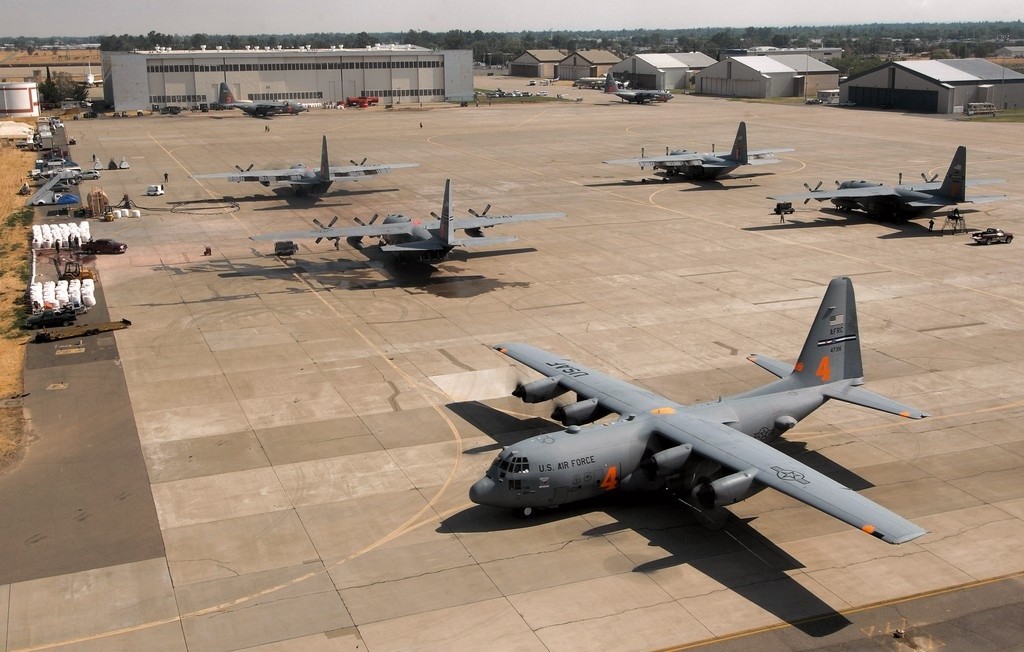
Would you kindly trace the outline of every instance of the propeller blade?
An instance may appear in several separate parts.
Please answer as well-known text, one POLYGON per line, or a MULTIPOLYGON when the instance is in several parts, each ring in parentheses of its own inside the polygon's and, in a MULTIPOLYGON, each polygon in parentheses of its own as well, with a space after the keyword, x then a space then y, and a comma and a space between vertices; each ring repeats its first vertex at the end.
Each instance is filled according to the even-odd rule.
POLYGON ((468 209, 468 212, 475 217, 482 217, 476 211, 472 209, 468 209))
POLYGON ((247 172, 251 170, 254 166, 254 163, 250 163, 250 165, 246 169, 245 171, 247 172))
POLYGON ((362 222, 364 221, 357 216, 353 218, 355 222, 361 226, 366 226, 366 223, 362 222))
POLYGON ((330 223, 329 223, 327 228, 332 228, 339 218, 338 216, 334 216, 330 223))
POLYGON ((326 228, 317 218, 313 218, 312 223, 313 221, 314 225, 321 229, 325 229, 326 228))
POLYGON ((430 214, 434 218, 439 220, 440 218, 435 212, 431 211, 430 214))
POLYGON ((481 216, 486 216, 491 207, 491 204, 487 204, 481 214, 481 216))
POLYGON ((370 220, 369 224, 371 225, 375 223, 379 216, 379 214, 377 213, 375 213, 370 220))

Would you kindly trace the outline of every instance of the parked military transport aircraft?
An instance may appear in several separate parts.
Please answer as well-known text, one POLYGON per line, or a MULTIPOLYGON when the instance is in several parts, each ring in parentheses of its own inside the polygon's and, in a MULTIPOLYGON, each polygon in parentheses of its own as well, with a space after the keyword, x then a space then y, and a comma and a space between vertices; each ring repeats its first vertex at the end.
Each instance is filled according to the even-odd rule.
POLYGON ((289 183, 296 194, 321 194, 327 191, 334 181, 357 181, 363 178, 387 173, 394 169, 418 167, 419 163, 393 163, 374 165, 365 165, 365 159, 361 164, 351 160, 352 166, 331 166, 329 160, 326 135, 323 136, 320 168, 309 168, 300 163, 286 169, 272 170, 252 170, 252 165, 245 171, 236 165, 236 172, 199 175, 193 175, 192 179, 225 179, 231 182, 257 182, 264 186, 268 186, 272 183, 289 183))
POLYGON ((564 431, 537 436, 503 449, 481 480, 473 485, 468 496, 475 503, 515 509, 526 516, 536 508, 553 507, 619 489, 624 491, 668 488, 683 492, 690 505, 718 525, 729 515, 722 509, 769 486, 887 542, 898 545, 924 535, 925 530, 780 451, 769 444, 831 398, 917 420, 927 414, 859 387, 864 382, 853 284, 850 278, 838 277, 831 280, 795 366, 754 354, 748 359, 780 378, 760 388, 705 403, 685 406, 527 344, 511 342, 493 347, 546 377, 517 387, 512 394, 530 403, 543 402, 572 390, 579 401, 557 408, 552 416, 568 426, 564 431), (620 415, 616 422, 584 428, 579 426, 613 413, 620 415))
POLYGON ((451 197, 451 179, 446 179, 441 215, 431 214, 436 220, 422 222, 400 214, 389 214, 378 226, 376 214, 367 225, 356 217, 357 227, 334 228, 337 216, 326 226, 315 220, 318 230, 264 234, 250 237, 254 241, 269 240, 279 241, 314 237, 317 243, 324 239, 333 240, 337 249, 343 237, 352 248, 361 249, 363 237, 379 237, 381 250, 392 254, 401 261, 411 260, 420 262, 435 263, 443 261, 455 247, 476 247, 507 243, 517 240, 514 236, 487 237, 483 235, 482 229, 508 223, 558 218, 567 216, 563 212, 493 216, 487 215, 490 204, 480 214, 470 211, 473 216, 468 218, 454 218, 451 197), (469 238, 455 238, 456 230, 465 230, 469 238))
POLYGON ((795 151, 793 148, 781 148, 754 150, 748 150, 745 122, 740 122, 732 148, 728 154, 720 155, 714 152, 703 153, 687 150, 666 151, 664 156, 642 156, 638 158, 622 159, 603 161, 608 164, 627 165, 639 164, 642 170, 648 165, 657 170, 664 170, 662 181, 668 182, 672 177, 680 176, 687 179, 714 179, 731 172, 741 165, 765 165, 779 163, 779 159, 775 158, 774 153, 795 151))
POLYGON ((657 101, 658 102, 665 102, 673 98, 672 93, 662 90, 638 90, 620 89, 611 72, 606 75, 605 82, 605 93, 614 94, 626 102, 641 104, 657 101))
POLYGON ((237 100, 226 82, 220 83, 218 103, 222 106, 238 108, 250 116, 262 118, 268 118, 280 114, 296 114, 309 110, 302 104, 292 100, 271 101, 267 100, 237 100))
POLYGON ((808 192, 768 197, 776 201, 811 200, 823 201, 830 200, 839 211, 861 210, 868 214, 884 217, 910 216, 924 214, 961 203, 986 203, 1005 199, 1004 195, 966 198, 966 187, 1004 183, 1003 179, 991 179, 967 180, 966 147, 961 145, 956 151, 946 174, 942 182, 936 182, 934 176, 930 181, 924 176, 924 183, 906 184, 888 186, 875 182, 850 180, 836 181, 837 191, 824 191, 808 188, 808 192))

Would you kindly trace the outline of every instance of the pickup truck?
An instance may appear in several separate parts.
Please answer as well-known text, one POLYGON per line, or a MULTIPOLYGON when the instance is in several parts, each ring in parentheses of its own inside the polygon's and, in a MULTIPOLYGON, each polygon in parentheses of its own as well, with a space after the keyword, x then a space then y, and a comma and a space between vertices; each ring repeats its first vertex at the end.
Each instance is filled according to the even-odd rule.
POLYGON ((977 244, 981 244, 986 245, 996 243, 1004 243, 1008 244, 1012 242, 1013 238, 1013 234, 1009 233, 997 228, 987 228, 983 231, 973 232, 971 236, 977 244))

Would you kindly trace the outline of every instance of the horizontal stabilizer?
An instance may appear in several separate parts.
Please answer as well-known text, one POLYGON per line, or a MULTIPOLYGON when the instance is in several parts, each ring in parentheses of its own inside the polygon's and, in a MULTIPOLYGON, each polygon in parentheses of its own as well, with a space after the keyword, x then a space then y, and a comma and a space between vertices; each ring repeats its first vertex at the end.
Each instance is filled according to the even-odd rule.
POLYGON ((967 203, 988 203, 997 201, 1001 201, 1006 199, 1006 195, 994 195, 992 196, 967 197, 965 201, 967 203))
POLYGON ((518 239, 514 236, 490 236, 486 237, 474 237, 450 240, 451 245, 455 246, 470 247, 468 248, 476 247, 489 246, 513 242, 518 239))
POLYGON ((826 386, 823 390, 824 395, 830 398, 912 419, 920 419, 930 416, 930 414, 862 388, 853 386, 826 386))
POLYGON ((767 158, 755 158, 749 157, 747 163, 748 165, 755 166, 775 164, 783 162, 779 159, 771 157, 767 158))
POLYGON ((793 372, 795 366, 758 354, 751 354, 748 358, 748 360, 759 366, 780 378, 788 376, 793 372))

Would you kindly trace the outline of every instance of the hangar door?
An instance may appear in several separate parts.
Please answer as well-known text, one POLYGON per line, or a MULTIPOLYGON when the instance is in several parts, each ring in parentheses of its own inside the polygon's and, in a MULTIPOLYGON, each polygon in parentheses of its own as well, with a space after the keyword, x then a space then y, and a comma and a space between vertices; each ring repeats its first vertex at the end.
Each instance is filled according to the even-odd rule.
POLYGON ((890 108, 915 112, 938 113, 938 91, 881 88, 852 86, 849 89, 849 101, 861 106, 880 108, 890 108))

